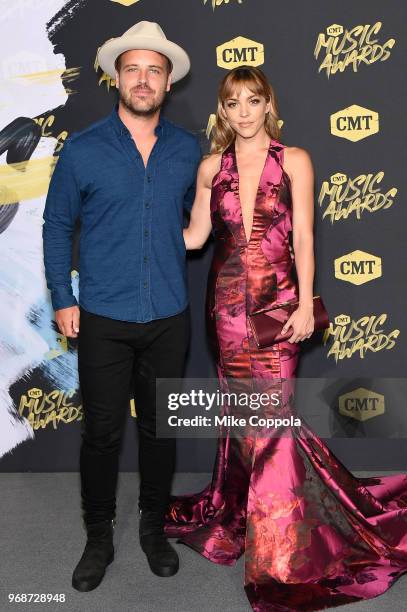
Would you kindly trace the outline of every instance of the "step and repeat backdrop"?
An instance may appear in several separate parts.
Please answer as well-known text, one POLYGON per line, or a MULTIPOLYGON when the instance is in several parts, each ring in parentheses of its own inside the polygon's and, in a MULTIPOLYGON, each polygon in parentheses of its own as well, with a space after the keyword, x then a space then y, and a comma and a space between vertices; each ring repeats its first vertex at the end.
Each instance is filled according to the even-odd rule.
MULTIPOLYGON (((173 86, 164 109, 166 116, 199 136, 204 154, 208 149, 218 84, 228 69, 244 64, 261 67, 276 89, 282 125, 282 141, 289 146, 301 146, 310 152, 315 167, 315 226, 316 270, 315 294, 322 294, 333 323, 324 335, 304 346, 298 377, 327 379, 323 394, 330 431, 327 443, 348 467, 356 469, 402 469, 407 467, 407 406, 401 383, 406 374, 407 352, 405 316, 407 255, 405 246, 406 126, 407 89, 404 65, 407 32, 406 5, 398 0, 354 2, 347 0, 285 0, 167 0, 0 0, 0 79, 0 471, 78 470, 82 406, 78 387, 76 342, 58 333, 45 283, 42 256, 42 217, 49 180, 66 137, 108 114, 117 99, 116 88, 95 62, 97 50, 106 39, 120 35, 133 24, 144 19, 158 22, 169 37, 189 52, 193 69, 187 78, 173 86)), ((185 375, 189 377, 213 377, 214 370, 206 339, 204 313, 206 278, 212 252, 211 242, 202 251, 187 255, 193 331, 185 375)), ((210 471, 214 460, 215 440, 179 440, 178 469, 185 471, 210 471)), ((137 470, 136 404, 131 396, 121 464, 122 470, 137 470)), ((78 291, 77 239, 79 227, 74 240, 72 282, 76 296, 78 291)))

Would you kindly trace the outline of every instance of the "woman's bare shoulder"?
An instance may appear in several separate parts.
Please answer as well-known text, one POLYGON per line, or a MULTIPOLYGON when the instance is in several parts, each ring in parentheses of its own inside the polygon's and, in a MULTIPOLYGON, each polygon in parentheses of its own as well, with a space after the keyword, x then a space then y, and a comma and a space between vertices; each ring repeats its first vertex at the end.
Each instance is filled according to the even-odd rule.
POLYGON ((312 160, 309 152, 305 149, 300 147, 294 146, 284 146, 284 169, 290 177, 291 179, 300 172, 312 172, 313 170, 312 160))
POLYGON ((199 173, 202 180, 205 184, 205 186, 210 187, 212 183, 213 178, 218 171, 219 173, 222 155, 221 153, 213 153, 203 158, 200 164, 199 169, 199 173))

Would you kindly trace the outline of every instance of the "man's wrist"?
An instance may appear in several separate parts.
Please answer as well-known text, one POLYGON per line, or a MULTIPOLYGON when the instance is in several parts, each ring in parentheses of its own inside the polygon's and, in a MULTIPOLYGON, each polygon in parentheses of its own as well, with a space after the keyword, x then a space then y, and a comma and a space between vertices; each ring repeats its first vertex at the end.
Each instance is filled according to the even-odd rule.
POLYGON ((57 287, 51 291, 51 300, 54 311, 60 310, 66 308, 73 306, 78 305, 78 303, 70 288, 62 287, 57 287))

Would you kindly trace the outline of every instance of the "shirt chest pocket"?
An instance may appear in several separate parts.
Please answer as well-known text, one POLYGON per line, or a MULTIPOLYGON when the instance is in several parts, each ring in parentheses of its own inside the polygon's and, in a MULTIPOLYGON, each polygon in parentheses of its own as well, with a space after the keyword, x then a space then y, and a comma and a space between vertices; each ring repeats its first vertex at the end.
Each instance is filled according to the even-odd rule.
POLYGON ((172 159, 166 161, 163 165, 161 174, 162 182, 161 188, 163 189, 167 188, 167 192, 171 192, 175 198, 183 197, 192 183, 194 182, 196 173, 196 166, 193 161, 185 159, 172 159))

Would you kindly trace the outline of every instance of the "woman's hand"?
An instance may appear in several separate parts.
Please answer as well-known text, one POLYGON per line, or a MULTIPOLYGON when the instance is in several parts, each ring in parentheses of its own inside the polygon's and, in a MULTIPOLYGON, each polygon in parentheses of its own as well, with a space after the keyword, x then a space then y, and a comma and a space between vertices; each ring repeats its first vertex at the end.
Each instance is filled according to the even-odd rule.
POLYGON ((290 327, 293 329, 293 334, 287 339, 291 343, 298 342, 310 337, 314 330, 315 323, 313 313, 313 305, 307 306, 302 306, 300 305, 291 315, 284 325, 282 332, 286 333, 290 327))

